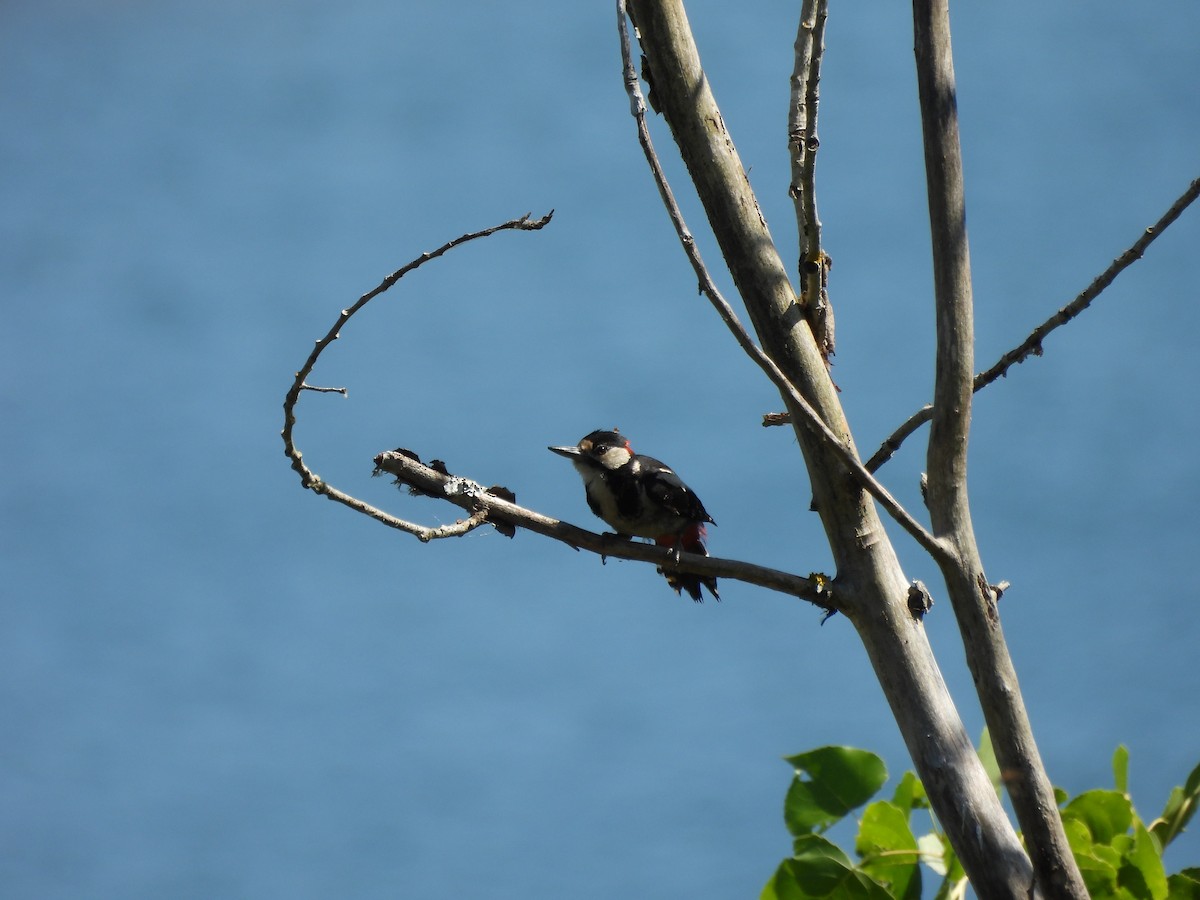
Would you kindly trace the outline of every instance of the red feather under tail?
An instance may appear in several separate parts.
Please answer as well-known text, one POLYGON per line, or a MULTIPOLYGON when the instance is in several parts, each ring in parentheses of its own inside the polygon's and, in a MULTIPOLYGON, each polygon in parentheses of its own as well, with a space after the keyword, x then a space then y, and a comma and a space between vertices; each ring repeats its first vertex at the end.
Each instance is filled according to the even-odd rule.
MULTIPOLYGON (((679 593, 686 591, 695 602, 702 602, 702 587, 707 589, 716 600, 720 600, 717 588, 717 579, 712 576, 705 576, 659 568, 658 571, 663 574, 669 585, 679 593)), ((673 548, 676 552, 686 552, 708 557, 705 541, 706 530, 704 523, 694 523, 681 534, 661 535, 654 540, 657 545, 673 548)))

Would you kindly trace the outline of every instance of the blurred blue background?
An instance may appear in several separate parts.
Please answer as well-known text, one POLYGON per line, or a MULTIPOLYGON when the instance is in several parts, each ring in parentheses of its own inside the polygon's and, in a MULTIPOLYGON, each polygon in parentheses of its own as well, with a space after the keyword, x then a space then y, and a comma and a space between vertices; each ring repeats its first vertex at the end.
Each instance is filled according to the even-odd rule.
MULTIPOLYGON (((374 454, 402 444, 487 483, 506 483, 531 507, 594 528, 575 473, 544 448, 614 424, 681 472, 716 516, 712 552, 807 573, 830 565, 791 432, 758 425, 781 402, 699 297, 641 158, 620 77, 613 5, 524 0, 509 4, 9 0, 0 11, 0 286, 4 309, 0 673, 0 893, 12 897, 753 897, 790 847, 780 813, 790 773, 779 757, 830 742, 872 747, 900 774, 908 759, 851 627, 794 600, 727 582, 721 605, 677 599, 649 567, 577 554, 525 532, 510 542, 490 529, 426 546, 301 490, 281 451, 282 400, 292 375, 341 309, 399 265, 457 235, 527 212, 558 211, 542 234, 502 234, 429 264, 364 310, 322 360, 312 380, 350 393, 302 397, 296 438, 312 468, 335 485, 411 520, 452 522, 455 511, 369 478, 374 454)), ((1109 757, 1119 741, 1131 747, 1133 800, 1148 819, 1200 758, 1195 559, 1200 549, 1196 338, 1200 328, 1200 210, 1191 210, 1081 318, 978 399, 972 457, 973 505, 989 576, 1013 582, 1002 612, 1051 777, 1070 791, 1111 784, 1109 757)), ((982 369, 1078 292, 1200 173, 1200 6, 1174 2, 1140 10, 1101 1, 1040 6, 1032 19, 1001 5, 957 3, 955 32, 982 369)), ((835 376, 864 454, 931 395, 930 263, 908 8, 872 2, 832 11, 822 89, 819 198, 840 331, 835 376)), ((737 10, 712 0, 688 7, 715 91, 785 257, 796 256, 784 134, 797 3, 768 2, 737 10)), ((955 628, 932 566, 892 527, 909 574, 935 588, 928 628, 968 726, 981 727, 955 628)), ((881 474, 917 512, 923 430, 881 474)), ((710 264, 720 262, 659 119, 654 133, 710 264)), ((1167 857, 1174 868, 1200 862, 1200 829, 1192 828, 1167 857)))

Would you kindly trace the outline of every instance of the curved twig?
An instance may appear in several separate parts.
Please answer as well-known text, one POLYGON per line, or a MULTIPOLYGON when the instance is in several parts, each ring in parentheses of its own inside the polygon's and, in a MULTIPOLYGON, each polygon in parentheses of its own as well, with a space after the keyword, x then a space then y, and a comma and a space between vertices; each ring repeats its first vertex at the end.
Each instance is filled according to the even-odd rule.
MULTIPOLYGON (((291 467, 299 474, 303 487, 316 490, 315 485, 323 485, 323 490, 317 491, 343 503, 354 499, 325 484, 304 464, 303 455, 294 443, 295 407, 301 393, 306 391, 347 393, 345 388, 327 389, 308 385, 306 381, 322 352, 340 336, 340 329, 368 302, 391 287, 407 273, 461 245, 506 230, 531 231, 539 230, 549 223, 553 215, 552 211, 535 221, 529 213, 483 230, 467 233, 444 244, 435 250, 424 254, 389 275, 376 287, 359 298, 351 307, 344 309, 330 330, 316 344, 301 369, 296 373, 283 405, 285 420, 281 434, 285 447, 284 453, 291 461, 291 467)), ((393 526, 411 532, 424 527, 394 519, 393 526)), ((371 515, 380 511, 374 510, 371 515)))

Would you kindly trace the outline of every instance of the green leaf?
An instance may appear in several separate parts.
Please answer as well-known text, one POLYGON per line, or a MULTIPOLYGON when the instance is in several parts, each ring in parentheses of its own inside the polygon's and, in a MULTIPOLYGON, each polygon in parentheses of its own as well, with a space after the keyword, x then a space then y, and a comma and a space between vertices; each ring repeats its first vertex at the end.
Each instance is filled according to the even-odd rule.
POLYGON ((1182 872, 1169 876, 1168 881, 1168 896, 1173 900, 1200 900, 1200 870, 1194 869, 1186 869, 1182 872))
POLYGON ((939 889, 933 900, 965 900, 969 883, 965 876, 955 880, 947 879, 939 889))
POLYGON ((1072 818, 1064 818, 1063 823, 1068 842, 1073 854, 1077 856, 1081 854, 1091 854, 1094 842, 1089 829, 1085 822, 1072 818))
POLYGON ((1121 744, 1115 750, 1112 761, 1115 789, 1122 794, 1129 794, 1128 788, 1129 750, 1125 745, 1121 744))
POLYGON ((1124 855, 1124 863, 1119 870, 1118 879, 1121 886, 1129 889, 1135 896, 1151 898, 1155 900, 1168 900, 1168 887, 1166 875, 1157 843, 1150 833, 1142 824, 1137 823, 1130 850, 1124 855))
POLYGON ((847 747, 827 746, 785 759, 797 772, 785 799, 785 821, 791 834, 797 836, 828 828, 854 809, 866 802, 877 792, 887 779, 886 767, 878 756, 867 751, 847 747))
POLYGON ((906 771, 900 780, 893 794, 892 803, 906 812, 906 815, 915 809, 929 809, 929 803, 928 798, 922 783, 913 771, 906 771))
POLYGON ((908 851, 915 857, 918 851, 917 842, 910 829, 906 815, 902 809, 888 801, 876 801, 868 806, 863 812, 856 841, 856 851, 860 857, 865 857, 883 852, 908 851))
POLYGON ((1130 834, 1127 833, 1114 835, 1111 842, 1108 846, 1119 858, 1124 857, 1134 849, 1135 838, 1130 834))
POLYGON ((822 836, 809 834, 798 837, 793 841, 793 858, 800 861, 818 864, 825 860, 831 860, 841 866, 853 868, 855 864, 846 853, 837 845, 822 836))
POLYGON ((1116 835, 1125 834, 1132 825, 1134 817, 1132 805, 1128 797, 1115 791, 1101 790, 1092 790, 1080 794, 1068 803, 1062 812, 1064 820, 1073 819, 1086 824, 1093 840, 1099 844, 1111 844, 1116 835))
POLYGON ((1002 793, 1002 777, 1000 768, 990 736, 989 729, 985 726, 982 733, 977 753, 987 774, 998 794, 1002 793))
POLYGON ((1075 858, 1089 895, 1096 898, 1110 895, 1116 891, 1118 870, 1117 866, 1100 858, 1091 852, 1080 853, 1076 851, 1075 858))
POLYGON ((918 842, 923 852, 923 862, 944 878, 936 893, 935 900, 960 900, 965 897, 968 881, 964 870, 948 840, 945 835, 932 833, 921 838, 918 842), (935 840, 940 846, 940 855, 935 855, 936 851, 933 846, 935 840))
POLYGON ((1102 844, 1095 844, 1092 848, 1092 852, 1095 857, 1102 861, 1115 870, 1119 869, 1122 863, 1123 853, 1116 850, 1111 846, 1102 844))
POLYGON ((1200 800, 1200 764, 1190 774, 1184 786, 1174 788, 1169 796, 1167 804, 1159 818, 1150 825, 1150 829, 1160 841, 1165 849, 1184 829, 1195 813, 1200 800))
POLYGON ((917 841, 910 829, 906 811, 888 801, 876 801, 864 810, 856 840, 856 851, 862 860, 861 868, 874 879, 887 887, 891 896, 900 900, 919 900, 921 892, 920 854, 917 841))
POLYGON ((760 893, 760 900, 779 900, 783 896, 780 892, 783 888, 781 884, 786 875, 783 865, 781 864, 760 893))
MULTIPOLYGON (((1088 893, 1092 898, 1109 900, 1118 896, 1117 873, 1122 863, 1122 856, 1107 844, 1098 844, 1092 838, 1092 831, 1085 817, 1072 815, 1063 809, 1063 828, 1067 833, 1067 841, 1078 865, 1088 893)), ((1075 814, 1085 810, 1076 809, 1075 814)))
POLYGON ((939 876, 945 876, 949 870, 948 862, 945 856, 945 847, 942 837, 935 833, 931 832, 920 837, 917 842, 922 862, 939 876))
POLYGON ((839 848, 818 835, 806 835, 796 839, 796 856, 783 861, 760 895, 761 900, 854 900, 891 900, 891 896, 884 887, 856 868, 839 848))

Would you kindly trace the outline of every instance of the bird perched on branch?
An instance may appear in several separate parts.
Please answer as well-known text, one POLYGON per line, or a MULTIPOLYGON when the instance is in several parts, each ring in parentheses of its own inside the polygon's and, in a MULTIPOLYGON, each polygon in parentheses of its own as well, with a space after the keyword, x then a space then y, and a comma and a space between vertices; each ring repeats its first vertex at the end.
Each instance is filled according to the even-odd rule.
MULTIPOLYGON (((677 562, 682 551, 707 556, 705 543, 706 523, 715 523, 697 496, 669 466, 654 458, 634 453, 628 440, 616 431, 597 430, 587 435, 576 446, 548 447, 553 452, 570 459, 583 480, 587 502, 592 512, 627 539, 634 536, 653 539, 657 545, 671 548, 677 562)), ((661 569, 669 585, 678 592, 686 590, 695 602, 702 602, 702 586, 719 600, 715 577, 661 569)))

